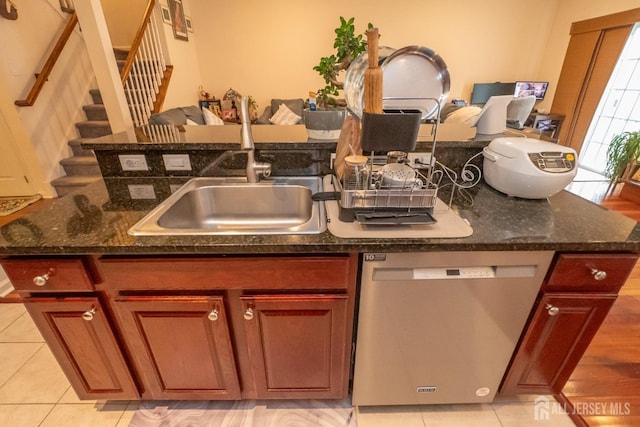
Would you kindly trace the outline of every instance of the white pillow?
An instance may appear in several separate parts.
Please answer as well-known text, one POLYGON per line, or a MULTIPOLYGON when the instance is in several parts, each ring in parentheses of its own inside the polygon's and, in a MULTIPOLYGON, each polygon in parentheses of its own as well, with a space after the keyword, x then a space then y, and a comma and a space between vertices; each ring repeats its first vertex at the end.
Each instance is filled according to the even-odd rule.
POLYGON ((194 121, 188 118, 187 117, 186 125, 196 125, 196 126, 199 124, 194 121))
POLYGON ((278 110, 269 120, 272 124, 281 125, 295 125, 301 120, 301 116, 297 115, 291 110, 283 103, 279 106, 278 110))
POLYGON ((483 110, 479 107, 475 106, 466 106, 458 109, 447 116, 445 120, 446 123, 463 123, 473 127, 475 117, 483 110))
POLYGON ((206 108, 202 108, 203 116, 204 114, 205 124, 208 125, 224 125, 224 121, 218 117, 213 112, 206 108))

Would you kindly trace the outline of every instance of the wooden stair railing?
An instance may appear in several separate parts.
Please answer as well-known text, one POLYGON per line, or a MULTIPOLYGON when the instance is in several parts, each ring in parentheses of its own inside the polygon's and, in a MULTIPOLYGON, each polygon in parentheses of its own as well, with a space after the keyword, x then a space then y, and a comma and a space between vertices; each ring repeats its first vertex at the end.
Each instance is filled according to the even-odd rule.
POLYGON ((149 116, 160 109, 166 93, 166 87, 172 71, 172 67, 166 65, 160 40, 158 24, 153 13, 155 5, 155 0, 149 0, 146 7, 141 23, 133 40, 126 60, 121 71, 121 78, 134 123, 137 127, 148 123, 149 116))
POLYGON ((40 73, 36 74, 36 80, 31 90, 25 99, 15 101, 15 105, 22 107, 33 106, 39 94, 42 89, 63 49, 74 29, 78 21, 75 11, 70 17, 63 31, 43 67, 40 73))

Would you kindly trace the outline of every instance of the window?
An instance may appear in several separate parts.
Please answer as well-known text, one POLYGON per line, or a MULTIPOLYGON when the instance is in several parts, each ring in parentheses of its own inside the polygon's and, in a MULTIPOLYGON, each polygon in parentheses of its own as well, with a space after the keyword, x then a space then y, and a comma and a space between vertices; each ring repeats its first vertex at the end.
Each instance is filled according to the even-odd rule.
POLYGON ((633 29, 601 99, 587 133, 579 161, 581 167, 599 173, 603 173, 606 160, 606 151, 609 143, 614 136, 625 131, 640 131, 640 25, 636 24, 633 29))

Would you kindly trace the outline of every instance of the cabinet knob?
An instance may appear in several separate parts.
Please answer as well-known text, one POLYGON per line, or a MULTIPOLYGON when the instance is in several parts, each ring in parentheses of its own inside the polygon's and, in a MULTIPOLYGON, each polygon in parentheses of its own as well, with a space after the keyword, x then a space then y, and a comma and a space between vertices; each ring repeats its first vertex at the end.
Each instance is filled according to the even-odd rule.
POLYGON ((606 279, 607 275, 606 271, 600 270, 593 268, 592 267, 591 272, 595 280, 600 281, 606 279))
POLYGON ((252 307, 248 307, 245 312, 244 314, 244 318, 247 320, 252 320, 254 316, 254 312, 252 307))
POLYGON ((550 304, 547 304, 546 307, 547 311, 550 316, 554 316, 558 314, 560 310, 559 308, 550 304))
POLYGON ((96 312, 96 311, 95 307, 87 311, 82 314, 82 318, 86 321, 92 321, 96 312))
POLYGON ((49 279, 49 273, 37 276, 36 275, 33 279, 33 283, 37 286, 41 286, 39 287, 45 286, 49 279))
POLYGON ((217 309, 213 309, 209 312, 208 317, 208 318, 210 321, 214 321, 218 320, 219 314, 217 309))

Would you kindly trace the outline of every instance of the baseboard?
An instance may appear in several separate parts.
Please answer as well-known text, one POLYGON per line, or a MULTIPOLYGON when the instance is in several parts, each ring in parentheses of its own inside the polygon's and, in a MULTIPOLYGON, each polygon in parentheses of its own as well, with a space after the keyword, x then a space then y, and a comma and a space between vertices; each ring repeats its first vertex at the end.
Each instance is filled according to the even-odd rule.
POLYGON ((577 427, 589 427, 588 423, 581 417, 581 415, 576 412, 572 404, 569 400, 564 394, 565 393, 560 392, 560 393, 554 395, 554 398, 564 407, 567 414, 571 419, 577 427))
MULTIPOLYGON (((14 289, 13 285, 11 283, 8 278, 4 280, 0 278, 0 297, 4 297, 13 291, 14 289)), ((0 275, 2 274, 0 271, 0 275)))
POLYGON ((13 286, 2 267, 0 265, 0 297, 4 297, 10 293, 14 290, 13 286))

